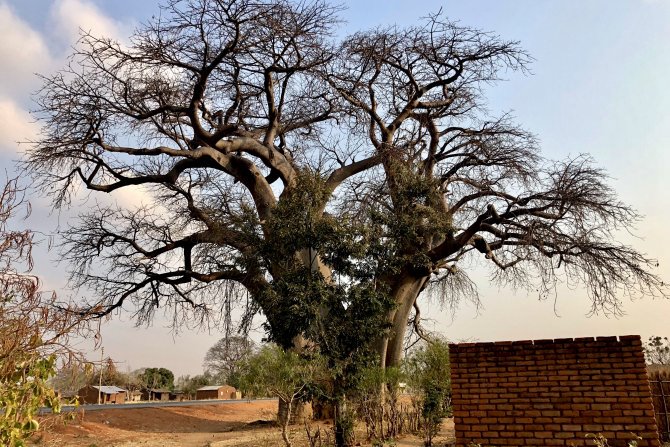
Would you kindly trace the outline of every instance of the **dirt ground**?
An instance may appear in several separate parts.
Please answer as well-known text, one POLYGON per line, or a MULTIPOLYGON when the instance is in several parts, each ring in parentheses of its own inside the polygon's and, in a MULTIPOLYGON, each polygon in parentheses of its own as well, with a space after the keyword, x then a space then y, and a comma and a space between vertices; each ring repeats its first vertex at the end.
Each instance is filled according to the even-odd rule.
MULTIPOLYGON (((49 447, 136 447, 274 447, 283 445, 280 430, 270 422, 276 418, 276 401, 251 402, 241 401, 233 404, 178 407, 115 409, 88 412, 80 411, 73 420, 64 423, 59 418, 49 417, 42 422, 43 431, 32 439, 31 445, 49 447)), ((446 420, 436 445, 441 446, 453 441, 453 422, 446 420)), ((296 426, 292 428, 295 447, 307 446, 305 426, 296 426)), ((310 426, 312 433, 319 428, 324 441, 329 434, 332 440, 332 424, 312 422, 310 426)), ((396 442, 397 447, 417 447, 422 445, 421 439, 409 436, 396 442)), ((358 438, 362 441, 366 437, 362 433, 358 438)))

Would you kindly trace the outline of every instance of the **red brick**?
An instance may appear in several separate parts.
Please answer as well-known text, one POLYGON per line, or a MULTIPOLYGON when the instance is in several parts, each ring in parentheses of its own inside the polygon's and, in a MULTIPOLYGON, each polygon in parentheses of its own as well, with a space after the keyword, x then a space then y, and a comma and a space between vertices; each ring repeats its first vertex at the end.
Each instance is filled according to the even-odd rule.
POLYGON ((608 337, 509 342, 462 345, 454 345, 452 352, 452 368, 453 400, 456 419, 457 445, 466 446, 470 440, 488 446, 586 445, 585 432, 602 432, 613 440, 630 440, 629 427, 635 428, 645 436, 645 445, 657 446, 653 413, 639 336, 619 338, 608 337), (483 436, 467 439, 463 436, 465 432, 483 436))

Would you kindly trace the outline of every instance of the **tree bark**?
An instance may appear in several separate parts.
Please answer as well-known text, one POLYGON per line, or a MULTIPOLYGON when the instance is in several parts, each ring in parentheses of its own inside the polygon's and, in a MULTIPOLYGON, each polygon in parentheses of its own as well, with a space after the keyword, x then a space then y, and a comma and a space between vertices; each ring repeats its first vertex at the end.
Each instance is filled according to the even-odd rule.
POLYGON ((418 277, 408 274, 404 274, 395 282, 391 292, 397 307, 389 314, 389 323, 391 324, 392 330, 390 334, 380 341, 379 348, 380 359, 382 368, 398 366, 402 359, 404 338, 406 331, 408 318, 415 302, 428 280, 427 276, 418 277))
POLYGON ((278 422, 283 426, 287 417, 288 417, 288 424, 291 425, 300 424, 304 423, 306 418, 311 418, 311 412, 308 404, 298 400, 291 402, 290 414, 287 402, 279 398, 278 405, 278 422))
POLYGON ((279 401, 280 404, 279 409, 279 419, 281 424, 282 430, 282 439, 284 440, 286 447, 292 447, 292 444, 288 435, 288 428, 290 423, 292 412, 292 401, 289 399, 284 399, 280 398, 279 401))
POLYGON ((352 416, 349 412, 346 396, 338 396, 335 401, 335 447, 353 447, 355 440, 352 417, 352 416))

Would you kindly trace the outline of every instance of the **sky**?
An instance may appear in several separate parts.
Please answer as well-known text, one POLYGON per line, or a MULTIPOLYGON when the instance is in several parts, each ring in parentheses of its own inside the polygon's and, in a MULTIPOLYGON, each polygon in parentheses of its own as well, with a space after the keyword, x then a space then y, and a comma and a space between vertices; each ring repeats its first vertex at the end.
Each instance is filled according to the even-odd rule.
MULTIPOLYGON (((670 0, 424 0, 411 2, 404 0, 344 1, 342 35, 382 25, 413 25, 421 17, 440 10, 464 25, 495 32, 505 39, 516 40, 535 58, 528 75, 509 73, 508 79, 487 89, 491 111, 511 111, 519 123, 539 137, 544 156, 558 160, 588 152, 610 174, 612 184, 622 199, 644 215, 632 234, 620 234, 621 239, 659 261, 658 273, 670 282, 670 173, 670 25, 670 0)), ((33 94, 41 84, 35 73, 48 74, 63 66, 80 29, 124 40, 143 21, 159 10, 157 0, 0 0, 0 168, 11 178, 25 146, 16 143, 33 137, 40 128, 30 115, 33 94)), ((478 308, 464 303, 453 315, 434 301, 421 304, 426 326, 453 341, 489 341, 634 334, 670 336, 670 299, 625 300, 622 316, 591 315, 587 293, 581 288, 559 287, 555 296, 540 301, 533 292, 492 288, 484 275, 476 275, 483 304, 478 308)), ((173 332, 159 317, 151 327, 135 327, 129 313, 122 313, 102 326, 102 345, 122 370, 144 367, 167 367, 177 375, 201 373, 205 352, 222 336, 215 330, 173 332)), ((46 286, 66 296, 65 281, 66 264, 58 263, 57 254, 44 248, 51 234, 67 225, 68 213, 52 212, 48 200, 31 191, 33 213, 27 224, 39 232, 44 242, 34 269, 46 286)), ((122 192, 110 199, 130 205, 143 198, 122 192)), ((79 344, 94 359, 100 356, 86 339, 79 344)))

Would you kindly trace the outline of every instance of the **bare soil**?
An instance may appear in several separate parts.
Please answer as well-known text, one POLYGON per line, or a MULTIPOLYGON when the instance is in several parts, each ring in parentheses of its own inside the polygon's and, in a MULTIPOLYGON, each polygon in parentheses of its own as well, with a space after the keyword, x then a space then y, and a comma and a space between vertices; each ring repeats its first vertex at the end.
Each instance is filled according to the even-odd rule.
MULTIPOLYGON (((43 431, 32 439, 31 445, 50 447, 136 447, 277 447, 283 445, 280 429, 273 423, 276 417, 276 401, 249 402, 241 401, 233 404, 176 407, 112 409, 88 412, 81 411, 70 421, 64 422, 61 417, 47 417, 42 423, 43 431)), ((441 446, 453 441, 453 423, 448 419, 443 425, 443 431, 438 438, 436 445, 441 446)), ((304 426, 292 426, 292 433, 295 447, 308 446, 304 426)), ((310 422, 312 433, 319 428, 324 442, 329 435, 332 440, 332 422, 310 422)), ((423 444, 418 437, 409 436, 395 442, 398 447, 418 447, 423 444)), ((364 431, 358 437, 364 446, 364 431)))

